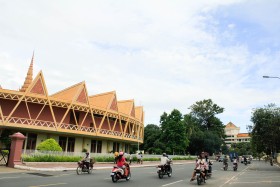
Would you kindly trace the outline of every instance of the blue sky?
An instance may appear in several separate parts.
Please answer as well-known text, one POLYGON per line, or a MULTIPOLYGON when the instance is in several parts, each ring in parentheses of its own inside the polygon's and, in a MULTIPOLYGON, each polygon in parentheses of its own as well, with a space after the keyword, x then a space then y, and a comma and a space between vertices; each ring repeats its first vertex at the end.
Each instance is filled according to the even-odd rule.
POLYGON ((128 1, 100 0, 88 1, 84 0, 80 1, 67 0, 55 1, 16 1, 0 0, 0 85, 7 89, 17 89, 22 85, 34 49, 35 53, 34 75, 42 69, 50 95, 51 94, 82 81, 86 81, 87 88, 90 95, 116 90, 118 100, 134 99, 136 105, 144 105, 145 114, 145 124, 159 124, 160 115, 164 112, 169 112, 176 108, 184 114, 190 112, 188 108, 197 101, 210 98, 215 103, 225 108, 224 113, 218 116, 225 125, 230 121, 240 127, 242 132, 246 132, 246 126, 251 124, 250 120, 252 109, 272 103, 279 105, 280 99, 280 79, 263 79, 262 75, 280 76, 280 10, 280 0, 239 0, 183 1, 179 0, 171 1, 164 0, 156 1, 128 1))

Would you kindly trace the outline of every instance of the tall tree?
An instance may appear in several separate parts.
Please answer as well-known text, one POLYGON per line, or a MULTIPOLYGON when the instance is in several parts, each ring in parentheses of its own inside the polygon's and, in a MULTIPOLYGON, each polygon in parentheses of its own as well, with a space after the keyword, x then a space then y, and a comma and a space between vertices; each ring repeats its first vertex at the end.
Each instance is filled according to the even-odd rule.
POLYGON ((188 129, 190 129, 188 132, 190 143, 188 150, 191 154, 197 154, 202 151, 206 151, 211 154, 220 150, 223 143, 223 139, 225 136, 224 126, 222 122, 215 115, 222 113, 224 109, 216 104, 210 99, 206 100, 198 101, 190 107, 191 111, 189 114, 185 115, 184 120, 188 129))
POLYGON ((149 152, 149 154, 155 153, 159 153, 163 152, 161 151, 164 147, 160 140, 161 136, 161 132, 160 127, 154 124, 149 124, 145 127, 144 132, 144 144, 141 145, 141 149, 145 150, 145 151, 149 152))
POLYGON ((211 99, 207 99, 207 100, 198 101, 194 104, 190 106, 191 112, 191 114, 195 117, 200 121, 201 125, 208 129, 214 126, 215 124, 214 122, 213 124, 213 119, 215 116, 216 115, 222 113, 224 110, 225 109, 221 107, 214 103, 213 102, 211 99))
POLYGON ((182 114, 176 109, 174 109, 169 115, 166 113, 163 114, 160 119, 160 124, 162 132, 162 136, 161 139, 165 146, 165 151, 169 154, 185 154, 185 151, 187 147, 188 140, 186 134, 186 126, 184 123, 182 114))
POLYGON ((263 108, 259 108, 255 110, 254 110, 252 115, 251 120, 253 123, 253 127, 251 135, 252 135, 252 146, 254 151, 258 153, 264 152, 267 154, 276 153, 274 152, 280 151, 280 108, 278 107, 274 104, 269 104, 263 108))

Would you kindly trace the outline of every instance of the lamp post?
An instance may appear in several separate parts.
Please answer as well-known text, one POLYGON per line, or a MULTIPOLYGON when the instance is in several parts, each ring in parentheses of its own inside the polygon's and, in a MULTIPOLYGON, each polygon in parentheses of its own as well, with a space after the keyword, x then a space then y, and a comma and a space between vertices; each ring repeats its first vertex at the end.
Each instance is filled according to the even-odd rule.
POLYGON ((276 78, 280 79, 280 77, 272 76, 263 76, 263 78, 276 78))

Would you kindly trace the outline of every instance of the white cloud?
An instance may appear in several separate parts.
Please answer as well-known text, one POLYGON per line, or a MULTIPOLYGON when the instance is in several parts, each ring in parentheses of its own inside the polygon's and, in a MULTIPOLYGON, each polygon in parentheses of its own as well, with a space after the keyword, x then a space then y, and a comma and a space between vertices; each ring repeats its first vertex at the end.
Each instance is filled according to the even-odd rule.
MULTIPOLYGON (((275 89, 275 85, 280 83, 273 80, 262 80, 262 74, 277 74, 279 70, 280 51, 276 44, 273 48, 266 43, 260 51, 252 52, 249 48, 248 44, 238 40, 239 33, 230 31, 241 25, 235 22, 229 22, 222 32, 217 28, 222 23, 211 14, 220 9, 226 10, 234 6, 244 7, 236 15, 248 15, 242 19, 254 20, 267 29, 271 30, 279 28, 278 22, 274 22, 268 26, 265 22, 273 16, 265 14, 260 11, 245 12, 252 1, 214 1, 197 1, 193 2, 183 1, 126 1, 122 3, 114 1, 51 1, 45 2, 31 1, 27 2, 15 1, 0 2, 0 83, 4 88, 13 89, 18 89, 23 83, 33 50, 35 50, 35 74, 42 68, 50 94, 82 81, 86 81, 89 95, 115 90, 119 100, 135 98, 136 105, 143 104, 146 114, 146 123, 158 123, 160 115, 165 111, 170 111, 175 108, 179 109, 182 113, 187 113, 190 105, 199 100, 211 98, 214 102, 225 108, 225 113, 220 116, 224 123, 231 121, 242 128, 250 122, 250 109, 272 102, 279 103, 279 89, 275 89), (233 42, 226 45, 224 39, 233 42)), ((263 7, 269 9, 270 5, 261 2, 259 8, 263 7)))

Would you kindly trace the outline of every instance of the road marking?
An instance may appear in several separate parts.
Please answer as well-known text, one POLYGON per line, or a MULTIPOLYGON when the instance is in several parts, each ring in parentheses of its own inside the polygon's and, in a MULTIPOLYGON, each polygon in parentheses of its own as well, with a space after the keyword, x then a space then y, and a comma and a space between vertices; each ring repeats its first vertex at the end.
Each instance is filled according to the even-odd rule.
POLYGON ((176 181, 172 183, 169 183, 161 186, 166 186, 174 184, 180 182, 184 181, 182 180, 178 180, 180 181, 176 181))
POLYGON ((240 174, 244 173, 244 171, 248 168, 246 168, 242 170, 241 173, 238 174, 232 177, 227 181, 223 184, 218 187, 221 187, 227 184, 232 180, 235 178, 237 178, 237 176, 242 175, 240 174))
POLYGON ((29 186, 30 187, 40 187, 51 186, 64 185, 68 183, 56 183, 54 184, 49 184, 43 185, 29 186))
POLYGON ((229 184, 233 184, 244 183, 280 183, 280 181, 258 181, 256 182, 232 182, 229 184))
POLYGON ((2 179, 6 179, 17 178, 21 178, 19 177, 1 177, 0 180, 2 179))

